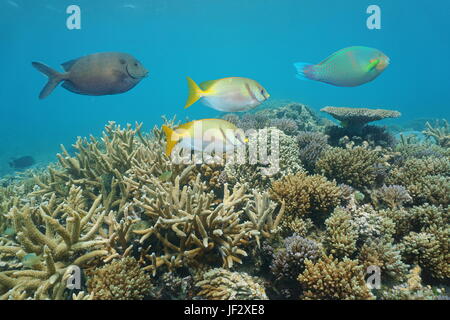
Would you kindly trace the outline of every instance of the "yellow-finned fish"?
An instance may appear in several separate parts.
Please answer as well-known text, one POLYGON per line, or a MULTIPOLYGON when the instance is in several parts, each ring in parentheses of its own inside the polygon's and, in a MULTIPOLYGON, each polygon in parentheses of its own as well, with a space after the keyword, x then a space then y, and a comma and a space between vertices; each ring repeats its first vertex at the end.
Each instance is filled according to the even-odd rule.
POLYGON ((297 78, 301 80, 311 80, 323 82, 337 86, 346 87, 353 87, 361 85, 371 81, 377 77, 388 67, 390 60, 385 54, 377 49, 361 46, 354 46, 339 50, 318 64, 310 64, 301 62, 293 64, 297 71, 297 78))
POLYGON ((242 145, 248 141, 245 137, 243 130, 239 129, 232 123, 222 119, 205 119, 189 122, 181 125, 174 129, 168 127, 163 124, 162 128, 166 135, 166 155, 170 156, 175 146, 178 145, 183 148, 190 150, 209 152, 215 151, 222 152, 227 152, 232 150, 236 147, 242 145))
POLYGON ((189 77, 187 77, 189 93, 185 108, 187 108, 202 98, 202 102, 206 105, 214 109, 225 112, 240 112, 249 110, 259 105, 270 97, 270 96, 263 86, 262 86, 256 81, 251 79, 238 77, 233 77, 203 82, 199 86, 189 77))

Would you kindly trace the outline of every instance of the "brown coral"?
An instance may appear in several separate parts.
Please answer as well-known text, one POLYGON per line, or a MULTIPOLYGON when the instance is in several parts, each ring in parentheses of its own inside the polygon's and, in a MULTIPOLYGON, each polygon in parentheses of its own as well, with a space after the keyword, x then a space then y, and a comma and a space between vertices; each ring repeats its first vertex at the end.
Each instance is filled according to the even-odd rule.
POLYGON ((299 275, 298 279, 304 290, 304 299, 335 300, 340 299, 347 300, 360 300, 375 299, 368 288, 364 279, 364 271, 363 266, 359 265, 357 261, 346 258, 340 262, 331 255, 325 256, 315 263, 308 260, 305 263, 306 268, 304 272, 299 275))
POLYGON ((152 288, 151 277, 143 271, 138 262, 133 257, 128 257, 116 260, 102 267, 93 270, 89 272, 89 279, 87 282, 88 290, 93 300, 141 300, 150 295, 152 288))
POLYGON ((333 182, 329 181, 324 177, 320 175, 312 175, 310 176, 303 172, 300 172, 293 176, 287 176, 279 180, 272 183, 271 195, 275 199, 286 202, 286 209, 288 214, 293 215, 302 216, 310 214, 316 214, 323 215, 332 211, 340 202, 341 189, 333 182))

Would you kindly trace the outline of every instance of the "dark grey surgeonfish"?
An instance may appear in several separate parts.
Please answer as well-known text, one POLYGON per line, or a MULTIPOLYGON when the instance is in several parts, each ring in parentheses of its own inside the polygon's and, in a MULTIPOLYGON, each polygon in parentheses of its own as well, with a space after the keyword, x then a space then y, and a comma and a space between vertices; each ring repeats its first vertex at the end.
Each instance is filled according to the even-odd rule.
POLYGON ((41 92, 38 98, 43 99, 49 95, 61 81, 63 82, 62 87, 70 91, 78 94, 98 96, 99 95, 111 95, 125 92, 131 89, 141 81, 141 79, 147 76, 148 72, 140 62, 130 54, 115 52, 103 52, 89 55, 63 63, 64 73, 59 72, 39 62, 31 62, 34 67, 49 77, 48 82, 41 92))

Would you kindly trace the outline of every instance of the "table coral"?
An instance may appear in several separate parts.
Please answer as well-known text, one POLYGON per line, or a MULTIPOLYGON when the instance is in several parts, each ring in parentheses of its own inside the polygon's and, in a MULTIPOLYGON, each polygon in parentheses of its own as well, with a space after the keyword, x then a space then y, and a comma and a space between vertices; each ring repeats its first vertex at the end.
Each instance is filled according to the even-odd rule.
POLYGON ((345 127, 352 128, 356 132, 361 131, 363 127, 367 124, 371 122, 388 118, 395 118, 400 117, 401 113, 396 111, 381 109, 356 108, 342 107, 335 107, 329 106, 321 109, 321 111, 327 113, 336 119, 341 121, 342 125, 345 127))
POLYGON ((323 257, 315 263, 308 260, 305 263, 305 271, 299 275, 298 280, 303 288, 303 294, 305 299, 335 300, 339 299, 348 300, 358 300, 375 299, 368 288, 364 279, 365 271, 363 266, 359 265, 357 261, 346 258, 340 262, 331 255, 323 257))

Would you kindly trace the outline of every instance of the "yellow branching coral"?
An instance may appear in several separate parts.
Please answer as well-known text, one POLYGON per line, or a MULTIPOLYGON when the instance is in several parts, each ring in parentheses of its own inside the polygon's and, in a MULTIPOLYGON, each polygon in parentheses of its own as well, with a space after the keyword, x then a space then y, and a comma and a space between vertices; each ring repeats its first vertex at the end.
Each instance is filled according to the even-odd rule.
POLYGON ((247 204, 246 210, 251 220, 244 221, 242 215, 247 202, 251 196, 245 193, 247 187, 236 185, 231 193, 226 184, 224 188, 224 197, 220 203, 213 203, 214 196, 212 192, 208 193, 204 191, 205 187, 198 176, 197 181, 190 186, 180 187, 180 177, 176 178, 174 183, 163 183, 155 178, 150 185, 144 185, 140 191, 140 198, 135 198, 136 207, 141 207, 150 220, 151 224, 149 228, 135 232, 142 235, 141 242, 149 238, 156 239, 162 244, 165 253, 163 257, 152 258, 153 262, 149 269, 154 269, 163 264, 177 265, 192 262, 198 257, 210 252, 219 253, 225 267, 231 268, 234 262, 242 263, 241 257, 248 255, 241 247, 254 237, 268 235, 271 227, 275 228, 279 219, 272 220, 273 206, 265 200, 256 199, 254 205, 247 204))
POLYGON ((338 299, 347 300, 358 300, 375 299, 366 285, 364 278, 364 271, 362 266, 358 265, 358 261, 352 260, 346 258, 340 262, 331 255, 325 256, 315 263, 309 260, 305 261, 305 271, 299 275, 298 279, 304 290, 303 294, 305 299, 338 300, 338 299))
POLYGON ((220 268, 212 269, 202 275, 200 281, 196 282, 195 286, 201 290, 197 294, 198 297, 210 300, 266 300, 268 299, 263 286, 258 282, 256 278, 252 277, 245 273, 232 272, 226 269, 220 268))
POLYGON ((288 214, 302 216, 315 213, 326 214, 330 212, 340 203, 341 189, 337 186, 335 182, 331 182, 321 175, 316 175, 308 176, 305 172, 300 172, 293 176, 287 176, 279 180, 272 183, 271 193, 273 198, 282 201, 286 201, 286 209, 288 214))
POLYGON ((101 195, 94 201, 91 207, 86 208, 81 198, 81 188, 71 188, 70 193, 71 197, 58 205, 55 194, 46 202, 37 207, 31 207, 27 204, 23 207, 13 207, 8 215, 17 233, 17 242, 6 246, 0 246, 0 253, 20 257, 32 254, 41 257, 41 261, 37 261, 28 269, 6 271, 0 274, 0 284, 8 290, 3 296, 5 299, 15 293, 25 291, 31 296, 37 299, 62 299, 66 285, 66 280, 71 265, 82 266, 94 258, 105 256, 110 254, 105 245, 109 241, 98 236, 98 231, 101 226, 106 213, 101 205, 101 195))
POLYGON ((126 257, 119 260, 116 260, 102 267, 93 270, 88 273, 89 278, 87 282, 88 290, 93 300, 141 300, 150 295, 153 287, 151 281, 151 276, 145 273, 137 261, 131 257, 126 257))

